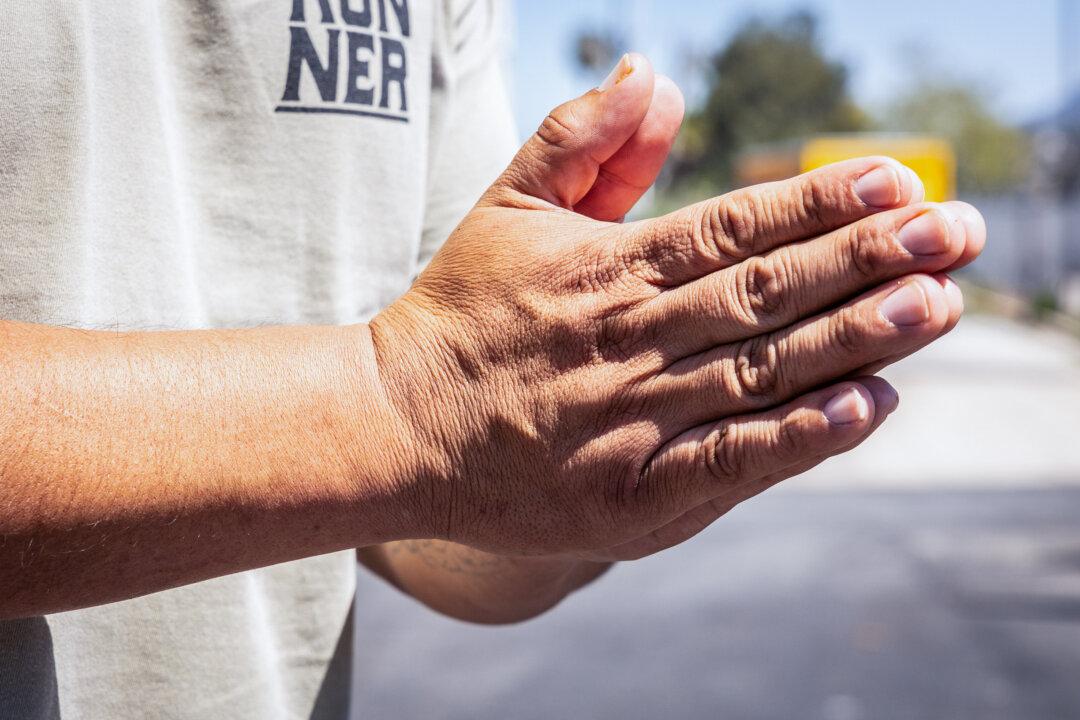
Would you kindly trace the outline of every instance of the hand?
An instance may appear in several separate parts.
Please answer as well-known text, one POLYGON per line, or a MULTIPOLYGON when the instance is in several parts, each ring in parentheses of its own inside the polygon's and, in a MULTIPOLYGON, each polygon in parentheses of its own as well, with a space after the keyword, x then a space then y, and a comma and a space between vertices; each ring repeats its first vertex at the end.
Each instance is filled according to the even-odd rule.
POLYGON ((878 378, 842 379, 913 352, 954 325, 962 307, 958 288, 940 272, 972 259, 981 249, 985 230, 976 210, 962 203, 921 204, 914 174, 884 157, 844 162, 797 178, 730 193, 655 220, 621 225, 583 216, 618 218, 646 185, 632 181, 628 147, 650 144, 648 129, 664 122, 651 110, 667 81, 657 82, 644 58, 629 57, 613 82, 555 110, 447 242, 411 290, 370 324, 385 394, 408 428, 407 451, 418 496, 427 497, 427 534, 500 553, 579 553, 615 557, 653 551, 724 508, 861 441, 895 404, 895 393, 878 378))

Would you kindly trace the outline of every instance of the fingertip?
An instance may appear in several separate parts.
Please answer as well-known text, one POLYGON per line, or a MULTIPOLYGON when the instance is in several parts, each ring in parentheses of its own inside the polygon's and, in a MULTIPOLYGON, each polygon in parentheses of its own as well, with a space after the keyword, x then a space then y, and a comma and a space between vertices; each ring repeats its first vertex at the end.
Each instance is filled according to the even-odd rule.
POLYGON ((958 314, 963 312, 964 308, 964 303, 963 294, 958 284, 946 275, 944 279, 943 286, 949 302, 950 309, 955 311, 958 314))
POLYGON ((915 277, 925 294, 930 316, 927 325, 931 327, 943 328, 947 323, 950 315, 948 298, 944 287, 932 276, 920 275, 915 277))
POLYGON ((964 302, 962 290, 956 282, 946 273, 938 273, 933 276, 944 292, 948 306, 948 311, 949 315, 945 330, 946 333, 953 328, 958 322, 964 310, 964 302))
POLYGON ((585 94, 558 106, 550 112, 487 194, 496 203, 502 202, 498 188, 509 188, 517 193, 537 198, 562 208, 572 208, 584 197, 596 180, 600 166, 614 155, 636 132, 648 112, 653 97, 654 75, 650 62, 640 53, 628 53, 622 57, 602 84, 585 94))
POLYGON ((950 263, 960 256, 965 245, 965 231, 957 216, 944 204, 930 203, 910 205, 894 214, 898 226, 896 239, 910 255, 925 258, 932 258, 936 266, 930 269, 939 269, 943 263, 950 263))
POLYGON ((923 274, 914 274, 899 279, 889 285, 885 295, 878 301, 877 311, 884 320, 896 328, 923 334, 927 332, 938 332, 946 323, 948 316, 948 305, 944 289, 933 277, 923 274))
POLYGON ((685 110, 685 102, 680 89, 670 78, 656 74, 651 103, 637 131, 627 143, 632 147, 623 149, 633 154, 626 160, 633 160, 638 167, 648 170, 650 184, 669 153, 683 121, 685 110))
POLYGON ((649 107, 637 128, 624 145, 603 163, 592 187, 573 207, 575 212, 603 221, 616 221, 627 213, 654 182, 670 152, 681 125, 685 109, 682 93, 672 80, 662 75, 656 75, 649 107))
POLYGON ((945 292, 950 301, 950 306, 954 305, 954 300, 959 300, 962 306, 962 293, 958 285, 952 277, 946 272, 934 273, 932 277, 945 292))
POLYGON ((881 158, 868 158, 867 161, 876 161, 864 172, 857 176, 854 183, 854 191, 859 200, 868 210, 882 210, 897 207, 903 204, 903 199, 911 193, 910 180, 900 164, 891 158, 883 157, 881 158))
POLYGON ((651 73, 652 69, 651 61, 643 54, 637 51, 630 51, 625 54, 625 58, 629 64, 631 69, 627 74, 627 78, 634 72, 641 70, 646 70, 651 73))
POLYGON ((635 52, 631 52, 624 55, 608 77, 593 95, 600 100, 599 124, 593 128, 594 132, 610 133, 623 139, 617 143, 609 141, 610 149, 600 159, 605 159, 615 152, 634 132, 645 117, 651 105, 655 86, 655 76, 650 62, 645 56, 635 52))
POLYGON ((875 410, 875 419, 892 413, 899 405, 899 395, 895 388, 883 378, 875 376, 857 377, 857 382, 865 386, 872 396, 875 410))
POLYGON ((861 169, 860 174, 856 176, 854 190, 860 201, 868 208, 874 210, 885 210, 923 202, 925 198, 925 188, 921 179, 911 168, 888 156, 871 156, 857 159, 855 167, 861 169))
POLYGON ((849 383, 839 387, 823 405, 822 411, 826 418, 832 426, 853 426, 863 424, 874 414, 874 398, 868 389, 859 383, 849 383))
POLYGON ((985 220, 979 211, 971 204, 961 201, 949 201, 948 205, 964 227, 966 238, 965 246, 959 258, 949 269, 954 270, 967 265, 975 260, 985 247, 987 236, 987 228, 985 220))
POLYGON ((622 56, 605 79, 595 90, 606 100, 614 98, 623 101, 645 94, 650 101, 651 99, 655 81, 655 75, 650 61, 642 54, 635 52, 628 52, 622 56))
POLYGON ((903 166, 907 173, 909 182, 908 195, 908 204, 922 203, 925 199, 925 186, 921 179, 915 171, 907 166, 903 166))
MULTIPOLYGON (((854 187, 856 195, 867 208, 874 210, 885 210, 923 202, 925 198, 925 187, 920 177, 909 167, 889 156, 869 156, 851 161, 860 172, 856 177, 854 187)), ((847 167, 843 164, 837 163, 838 168, 847 167)))
POLYGON ((670 77, 662 74, 656 74, 654 79, 653 100, 650 109, 650 114, 655 112, 665 121, 676 126, 681 125, 685 112, 685 101, 682 91, 670 77))

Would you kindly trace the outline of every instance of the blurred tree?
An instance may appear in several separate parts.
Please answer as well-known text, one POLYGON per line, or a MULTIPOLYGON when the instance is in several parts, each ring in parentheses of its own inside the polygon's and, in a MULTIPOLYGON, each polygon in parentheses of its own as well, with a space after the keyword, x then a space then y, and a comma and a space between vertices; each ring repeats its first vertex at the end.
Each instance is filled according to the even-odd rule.
POLYGON ((705 99, 701 109, 688 117, 679 150, 680 158, 675 171, 678 176, 726 186, 730 184, 732 161, 739 151, 753 144, 802 138, 816 133, 855 131, 867 128, 871 120, 853 103, 848 88, 848 74, 844 64, 828 59, 820 47, 815 16, 807 12, 797 12, 776 21, 753 19, 737 30, 725 47, 710 58, 705 99))
POLYGON ((1053 194, 1063 198, 1080 196, 1080 92, 1077 92, 1056 112, 1047 117, 1038 119, 1027 128, 1031 135, 1032 157, 1032 186, 1036 192, 1053 194))
POLYGON ((1032 153, 1030 138, 1020 130, 1002 123, 991 112, 982 94, 969 83, 937 79, 927 79, 917 83, 887 109, 881 125, 889 129, 930 133, 942 136, 951 141, 957 156, 957 188, 960 193, 989 194, 1013 190, 1028 178, 1032 153))
POLYGON ((574 42, 575 57, 579 69, 589 74, 606 74, 625 50, 625 43, 614 30, 587 30, 578 34, 574 42))

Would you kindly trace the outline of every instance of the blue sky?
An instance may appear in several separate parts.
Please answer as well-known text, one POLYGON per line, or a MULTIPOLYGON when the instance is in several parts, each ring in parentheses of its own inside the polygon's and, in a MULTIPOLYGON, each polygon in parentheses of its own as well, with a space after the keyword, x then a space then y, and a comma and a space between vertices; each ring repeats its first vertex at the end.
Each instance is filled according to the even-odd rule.
POLYGON ((686 57, 719 45, 745 19, 758 13, 773 17, 798 8, 810 8, 820 17, 822 41, 829 55, 846 62, 852 72, 852 86, 857 99, 870 108, 881 107, 921 70, 944 73, 975 83, 986 92, 997 112, 1007 120, 1024 121, 1047 113, 1058 104, 1064 82, 1061 69, 1064 56, 1070 86, 1080 78, 1080 0, 894 0, 890 2, 842 0, 764 0, 731 2, 698 0, 580 0, 564 1, 518 0, 514 4, 515 41, 512 46, 512 89, 517 119, 522 131, 533 128, 550 107, 581 92, 597 82, 576 70, 572 61, 572 39, 580 27, 596 27, 615 17, 632 46, 648 54, 660 71, 673 76, 692 100, 700 91, 686 57), (1071 41, 1062 47, 1059 18, 1063 16, 1071 41))

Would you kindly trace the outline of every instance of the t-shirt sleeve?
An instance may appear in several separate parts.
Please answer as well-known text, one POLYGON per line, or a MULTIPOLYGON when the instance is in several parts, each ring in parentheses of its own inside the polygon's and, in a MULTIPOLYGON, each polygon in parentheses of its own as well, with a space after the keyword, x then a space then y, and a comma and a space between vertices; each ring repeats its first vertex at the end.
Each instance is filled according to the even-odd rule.
POLYGON ((500 0, 442 0, 441 27, 436 27, 432 65, 432 92, 428 174, 424 222, 417 267, 422 269, 483 192, 506 166, 518 145, 505 79, 506 31, 509 24, 509 11, 500 0))

